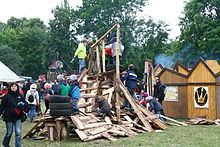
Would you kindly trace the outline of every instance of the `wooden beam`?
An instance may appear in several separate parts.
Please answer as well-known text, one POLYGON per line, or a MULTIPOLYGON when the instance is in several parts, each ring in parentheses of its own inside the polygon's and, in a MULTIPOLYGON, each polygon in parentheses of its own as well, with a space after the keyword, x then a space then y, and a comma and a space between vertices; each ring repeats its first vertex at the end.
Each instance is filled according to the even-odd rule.
POLYGON ((97 43, 95 43, 90 47, 92 48, 96 46, 98 43, 99 45, 99 42, 105 38, 106 38, 106 37, 110 32, 116 28, 117 24, 115 24, 112 28, 107 31, 100 39, 95 42, 97 43))
MULTIPOLYGON (((96 62, 98 70, 98 73, 101 73, 100 62, 99 48, 99 43, 96 47, 96 62)), ((97 37, 96 40, 98 40, 97 37)))
POLYGON ((105 65, 105 42, 106 41, 102 40, 102 63, 103 69, 102 67, 103 71, 101 72, 106 72, 105 65))
POLYGON ((187 126, 187 124, 183 122, 177 121, 173 119, 166 116, 160 115, 160 117, 162 117, 166 119, 181 125, 186 126, 187 126))
POLYGON ((79 78, 78 77, 78 82, 82 82, 81 81, 84 77, 88 71, 87 69, 84 69, 79 78))
POLYGON ((117 82, 119 86, 119 87, 124 94, 126 98, 129 102, 133 108, 135 112, 136 113, 143 124, 147 129, 148 132, 152 132, 154 131, 152 127, 151 126, 148 121, 146 121, 145 117, 142 112, 142 111, 139 110, 137 106, 132 97, 126 88, 120 80, 117 80, 117 82))
POLYGON ((94 48, 91 48, 91 51, 89 55, 88 69, 88 75, 91 75, 92 69, 94 65, 92 64, 94 63, 93 59, 94 53, 95 52, 94 48))

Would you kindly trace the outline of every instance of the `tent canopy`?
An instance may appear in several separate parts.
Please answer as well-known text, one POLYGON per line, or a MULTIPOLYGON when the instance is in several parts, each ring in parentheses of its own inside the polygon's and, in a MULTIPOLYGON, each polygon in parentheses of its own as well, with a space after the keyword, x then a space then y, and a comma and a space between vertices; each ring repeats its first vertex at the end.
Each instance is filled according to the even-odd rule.
POLYGON ((0 82, 11 82, 22 81, 25 79, 23 79, 18 76, 4 64, 0 61, 0 82))

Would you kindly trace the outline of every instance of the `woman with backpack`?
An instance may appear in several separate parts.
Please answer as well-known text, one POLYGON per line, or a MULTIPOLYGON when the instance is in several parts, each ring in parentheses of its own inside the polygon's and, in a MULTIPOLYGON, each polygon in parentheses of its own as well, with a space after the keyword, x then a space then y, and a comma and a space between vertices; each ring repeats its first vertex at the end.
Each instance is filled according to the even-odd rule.
POLYGON ((37 89, 37 85, 35 84, 31 84, 30 89, 29 91, 28 89, 26 96, 26 100, 30 106, 30 109, 28 113, 28 116, 30 119, 31 124, 34 120, 35 115, 36 111, 36 106, 40 105, 39 104, 39 95, 37 90, 35 89, 37 89))
POLYGON ((6 127, 6 134, 3 141, 3 146, 8 147, 9 147, 9 145, 13 131, 13 128, 15 128, 15 146, 17 147, 21 147, 21 130, 22 116, 24 116, 24 113, 22 107, 26 105, 28 105, 25 101, 23 95, 19 94, 19 88, 18 84, 14 83, 13 83, 9 86, 8 93, 9 94, 4 95, 3 99, 0 106, 0 115, 3 115, 3 120, 5 121, 6 127))

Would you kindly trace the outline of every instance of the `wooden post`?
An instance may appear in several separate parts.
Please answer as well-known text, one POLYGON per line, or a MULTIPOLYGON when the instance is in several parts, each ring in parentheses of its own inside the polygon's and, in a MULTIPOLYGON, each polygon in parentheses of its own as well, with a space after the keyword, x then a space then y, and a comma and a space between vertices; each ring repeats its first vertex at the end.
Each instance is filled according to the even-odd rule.
MULTIPOLYGON (((97 44, 96 49, 96 60, 98 71, 98 73, 101 73, 100 65, 100 61, 99 50, 99 46, 97 44)), ((98 38, 96 38, 96 41, 98 41, 98 38)))
MULTIPOLYGON (((117 38, 116 53, 116 79, 120 79, 120 68, 119 70, 120 63, 119 58, 120 42, 120 26, 118 23, 117 28, 117 38)), ((118 93, 116 93, 116 112, 118 120, 120 121, 121 117, 120 119, 120 98, 118 93)), ((114 86, 117 86, 117 83, 115 82, 116 85, 114 86)))
POLYGON ((103 72, 106 72, 105 65, 105 42, 103 38, 102 43, 102 62, 103 68, 103 72))

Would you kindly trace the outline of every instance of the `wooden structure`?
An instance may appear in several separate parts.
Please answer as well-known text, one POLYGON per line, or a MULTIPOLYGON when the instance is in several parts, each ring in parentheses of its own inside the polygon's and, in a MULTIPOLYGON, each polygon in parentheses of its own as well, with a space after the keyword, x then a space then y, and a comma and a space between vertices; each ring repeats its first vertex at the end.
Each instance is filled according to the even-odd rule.
MULTIPOLYGON (((93 45, 89 57, 89 62, 88 71, 86 68, 78 78, 78 81, 82 83, 81 91, 81 95, 78 103, 80 110, 81 114, 77 116, 71 116, 68 118, 54 118, 50 121, 38 121, 43 122, 43 126, 47 126, 47 130, 50 141, 56 139, 59 141, 63 138, 68 138, 69 135, 65 136, 61 136, 67 132, 67 122, 71 122, 75 126, 76 130, 75 131, 78 135, 83 141, 89 141, 97 138, 104 137, 109 139, 113 141, 117 139, 112 136, 132 136, 138 133, 145 132, 154 132, 155 128, 163 130, 167 128, 166 124, 162 121, 156 116, 145 108, 140 105, 130 94, 127 89, 121 81, 120 78, 121 75, 119 67, 120 63, 119 61, 120 37, 120 27, 118 23, 109 30, 99 39, 93 45), (114 70, 106 71, 104 62, 105 56, 104 52, 100 53, 100 44, 112 30, 117 29, 117 36, 116 59, 116 66, 114 70), (114 121, 114 125, 109 118, 105 118, 105 122, 99 118, 95 117, 92 112, 97 110, 94 98, 97 95, 101 96, 107 99, 116 117, 112 117, 112 121, 114 121), (125 99, 130 103, 134 110, 135 111, 129 111, 121 110, 121 106, 125 99), (95 61, 94 58, 95 53, 96 54, 95 61), (93 70, 95 73, 91 74, 93 70), (98 70, 94 70, 95 67, 98 70), (99 62, 103 62, 102 64, 99 62), (55 131, 55 135, 53 135, 55 131)), ((31 129, 31 135, 29 133, 25 135, 25 137, 29 136, 29 137, 33 136, 34 132, 33 131, 39 128, 37 125, 36 127, 31 129)))
POLYGON ((165 69, 159 74, 161 78, 162 82, 166 84, 168 88, 171 86, 177 86, 173 88, 179 93, 177 94, 178 100, 176 101, 169 101, 165 100, 163 104, 164 104, 164 109, 168 116, 174 117, 187 118, 193 118, 200 117, 209 119, 213 120, 219 118, 220 118, 220 83, 219 85, 220 79, 220 66, 217 61, 210 60, 204 61, 201 57, 193 67, 191 71, 188 70, 178 63, 174 68, 174 70, 165 69))

